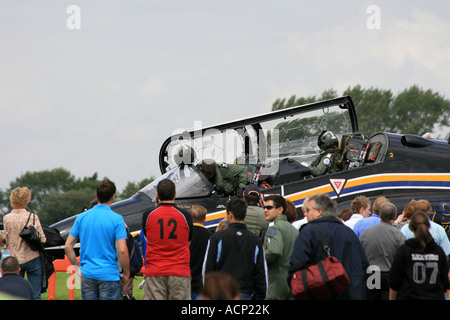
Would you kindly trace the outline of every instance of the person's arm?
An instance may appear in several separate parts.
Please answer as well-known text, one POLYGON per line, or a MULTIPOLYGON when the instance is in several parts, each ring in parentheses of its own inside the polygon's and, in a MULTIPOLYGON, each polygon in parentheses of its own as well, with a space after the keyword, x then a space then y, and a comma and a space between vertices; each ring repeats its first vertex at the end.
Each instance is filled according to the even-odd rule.
POLYGON ((242 166, 242 168, 240 168, 240 172, 238 176, 238 187, 242 189, 243 189, 246 187, 248 180, 247 175, 247 171, 246 167, 242 166))
POLYGON ((262 245, 257 247, 258 250, 257 263, 255 275, 255 292, 253 298, 256 300, 262 300, 266 299, 268 287, 267 289, 268 276, 267 272, 267 266, 262 245))
POLYGON ((398 248, 393 260, 389 274, 389 300, 397 300, 399 290, 401 287, 402 282, 406 279, 407 275, 406 267, 406 263, 405 259, 408 259, 408 253, 404 253, 405 249, 405 244, 398 248))
POLYGON ((324 175, 327 170, 328 166, 330 166, 331 162, 331 155, 329 158, 329 155, 324 155, 326 156, 319 155, 319 161, 315 161, 308 167, 310 170, 312 175, 315 176, 319 176, 324 175), (325 163, 326 161, 327 163, 327 164, 325 163))
POLYGON ((207 273, 215 270, 216 264, 215 264, 217 252, 215 243, 214 238, 212 235, 208 241, 208 242, 204 259, 202 267, 202 283, 204 284, 206 272, 207 273))
POLYGON ((227 228, 226 223, 226 218, 222 219, 216 228, 215 232, 222 231, 220 230, 225 230, 227 228))
POLYGON ((264 250, 266 262, 270 264, 274 263, 282 256, 283 250, 283 238, 281 232, 274 226, 269 227, 265 235, 264 242, 264 250))
POLYGON ((396 218, 395 223, 400 223, 406 220, 405 218, 404 211, 396 218))
POLYGON ((79 263, 76 258, 76 254, 74 250, 74 246, 78 240, 77 238, 69 234, 69 235, 65 243, 64 249, 67 256, 71 264, 78 267, 80 266, 79 263))
POLYGON ((125 282, 129 279, 130 274, 129 261, 129 254, 127 244, 127 239, 118 239, 117 241, 116 239, 116 244, 118 255, 119 262, 122 269, 123 278, 125 282))

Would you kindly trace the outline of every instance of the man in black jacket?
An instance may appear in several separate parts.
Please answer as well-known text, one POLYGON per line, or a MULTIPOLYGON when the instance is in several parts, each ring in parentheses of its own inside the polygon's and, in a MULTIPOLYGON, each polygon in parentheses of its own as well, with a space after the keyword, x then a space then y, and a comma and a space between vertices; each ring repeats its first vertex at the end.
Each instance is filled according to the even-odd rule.
POLYGON ((32 300, 34 299, 33 289, 30 283, 25 279, 19 275, 19 263, 17 259, 13 256, 7 256, 3 261, 1 266, 3 275, 0 279, 0 292, 8 294, 12 296, 12 298, 32 300))
POLYGON ((205 207, 198 205, 193 205, 190 210, 193 220, 193 225, 194 227, 192 240, 190 244, 190 257, 191 279, 191 296, 192 300, 196 300, 203 287, 202 278, 202 267, 209 239, 213 233, 204 226, 207 213, 207 209, 205 207))
POLYGON ((267 290, 267 284, 266 263, 260 238, 248 230, 244 222, 247 206, 245 202, 241 199, 232 199, 227 204, 226 208, 229 225, 227 229, 214 233, 211 237, 209 242, 203 268, 203 278, 206 273, 213 271, 219 271, 231 275, 238 282, 242 299, 246 299, 261 300, 266 298, 267 290))
POLYGON ((295 272, 317 263, 325 258, 327 254, 323 247, 319 234, 314 225, 318 223, 323 231, 326 242, 329 246, 331 255, 335 256, 342 264, 350 279, 350 287, 336 297, 340 300, 365 300, 365 282, 366 270, 369 265, 365 252, 356 234, 348 227, 336 218, 336 211, 337 203, 326 194, 317 194, 309 197, 307 203, 306 214, 308 219, 308 223, 303 225, 300 230, 293 249, 290 260, 290 268, 288 272, 288 284, 291 285, 291 280, 295 272))

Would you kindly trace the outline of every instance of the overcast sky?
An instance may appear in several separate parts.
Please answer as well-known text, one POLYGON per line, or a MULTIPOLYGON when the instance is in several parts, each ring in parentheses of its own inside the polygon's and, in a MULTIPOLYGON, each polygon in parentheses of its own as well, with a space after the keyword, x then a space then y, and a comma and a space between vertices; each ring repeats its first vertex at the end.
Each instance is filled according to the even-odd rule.
POLYGON ((157 162, 160 145, 176 129, 194 127, 194 120, 210 125, 270 111, 272 104, 277 98, 318 95, 331 88, 342 94, 346 88, 359 84, 364 88, 376 87, 397 93, 415 84, 450 98, 450 2, 446 0, 420 1, 384 1, 220 0, 67 1, 1 0, 0 5, 0 150, 1 156, 0 189, 8 188, 10 182, 28 171, 40 171, 63 167, 79 178, 98 173, 100 178, 107 176, 122 190, 128 181, 140 181, 147 177, 160 175, 157 162), (76 5, 80 12, 73 11, 71 5, 76 5))

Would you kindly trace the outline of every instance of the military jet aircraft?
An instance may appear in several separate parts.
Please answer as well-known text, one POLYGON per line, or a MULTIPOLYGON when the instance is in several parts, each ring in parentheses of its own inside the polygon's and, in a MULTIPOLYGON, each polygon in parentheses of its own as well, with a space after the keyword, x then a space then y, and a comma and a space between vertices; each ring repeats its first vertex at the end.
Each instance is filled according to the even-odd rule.
MULTIPOLYGON (((175 181, 177 193, 176 203, 182 208, 188 209, 195 204, 204 206, 208 212, 206 226, 213 230, 226 215, 225 205, 230 198, 242 195, 221 195, 199 170, 198 165, 203 159, 213 159, 218 165, 239 164, 247 168, 248 183, 258 184, 264 194, 279 194, 295 202, 299 218, 303 217, 301 207, 308 194, 325 193, 338 202, 338 209, 349 207, 352 200, 359 195, 365 195, 372 200, 383 195, 396 205, 399 211, 412 199, 427 199, 433 206, 432 219, 447 228, 450 223, 450 146, 447 141, 431 140, 416 135, 379 132, 367 138, 359 129, 355 107, 350 97, 345 96, 333 99, 275 111, 256 116, 207 127, 194 124, 194 129, 177 131, 163 142, 159 155, 161 176, 128 199, 113 203, 112 209, 123 216, 130 229, 136 233, 141 230, 143 212, 156 206, 156 187, 161 178, 175 181), (320 153, 316 138, 325 130, 331 131, 338 137, 344 169, 335 173, 318 176, 313 176, 308 166, 320 153)), ((63 237, 67 236, 74 221, 75 215, 51 226, 58 229, 63 237)))

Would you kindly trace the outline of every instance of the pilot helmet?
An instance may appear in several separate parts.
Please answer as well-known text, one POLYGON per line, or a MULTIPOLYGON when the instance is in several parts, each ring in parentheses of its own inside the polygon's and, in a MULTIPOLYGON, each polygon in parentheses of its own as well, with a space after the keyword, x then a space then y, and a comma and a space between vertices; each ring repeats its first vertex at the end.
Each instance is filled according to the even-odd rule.
POLYGON ((201 163, 199 169, 208 180, 212 179, 215 176, 216 172, 216 164, 214 160, 210 159, 203 159, 201 163))
POLYGON ((318 137, 318 147, 322 150, 326 150, 334 146, 335 144, 337 147, 338 143, 338 140, 336 136, 333 132, 324 130, 318 137))
POLYGON ((186 165, 193 164, 196 158, 196 155, 194 150, 191 146, 182 145, 178 150, 178 151, 174 156, 174 160, 177 165, 181 165, 182 164, 186 165))

